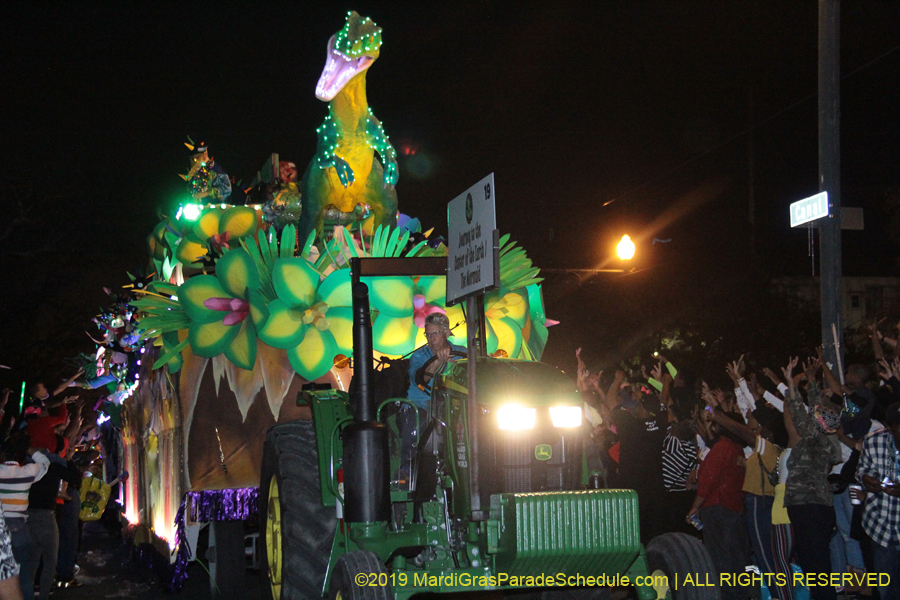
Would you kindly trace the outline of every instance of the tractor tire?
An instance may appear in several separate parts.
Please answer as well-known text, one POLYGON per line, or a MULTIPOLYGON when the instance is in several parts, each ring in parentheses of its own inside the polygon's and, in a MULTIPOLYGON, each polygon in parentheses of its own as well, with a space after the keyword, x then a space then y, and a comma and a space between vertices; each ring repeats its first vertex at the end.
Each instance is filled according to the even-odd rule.
POLYGON ((668 577, 670 584, 669 590, 672 600, 721 600, 721 590, 718 584, 718 573, 706 549, 699 539, 683 533, 666 533, 652 539, 647 546, 646 553, 648 569, 652 575, 658 570, 668 577), (685 586, 680 580, 676 590, 672 582, 676 574, 683 576, 688 573, 693 575, 704 585, 707 581, 706 576, 715 585, 685 586))
POLYGON ((328 599, 333 600, 393 600, 394 596, 390 583, 390 579, 384 564, 370 551, 358 550, 344 555, 337 561, 330 585, 328 599))
POLYGON ((294 421, 272 427, 267 433, 264 449, 259 492, 259 515, 261 532, 260 549, 260 570, 262 581, 262 595, 264 600, 302 600, 321 597, 336 526, 335 509, 321 504, 318 458, 315 431, 312 421, 294 421), (273 514, 276 509, 280 512, 280 523, 273 528, 273 514), (270 505, 270 492, 277 492, 278 496, 270 505))

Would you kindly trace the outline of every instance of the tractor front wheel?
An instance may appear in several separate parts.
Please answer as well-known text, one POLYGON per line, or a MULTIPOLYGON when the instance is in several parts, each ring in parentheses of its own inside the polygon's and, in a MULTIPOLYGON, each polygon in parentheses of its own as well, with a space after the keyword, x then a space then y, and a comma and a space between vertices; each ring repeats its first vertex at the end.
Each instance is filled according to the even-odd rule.
POLYGON ((721 600, 721 590, 717 584, 718 574, 709 554, 699 539, 683 533, 667 533, 652 539, 647 546, 646 553, 648 568, 653 576, 664 575, 670 583, 667 596, 675 600, 721 600), (680 582, 677 588, 672 582, 676 575, 692 574, 696 579, 697 587, 680 582), (707 585, 710 581, 714 585, 707 585))
POLYGON ((392 600, 394 597, 390 583, 390 578, 384 565, 373 552, 359 550, 344 555, 337 561, 331 580, 329 595, 330 600, 392 600))

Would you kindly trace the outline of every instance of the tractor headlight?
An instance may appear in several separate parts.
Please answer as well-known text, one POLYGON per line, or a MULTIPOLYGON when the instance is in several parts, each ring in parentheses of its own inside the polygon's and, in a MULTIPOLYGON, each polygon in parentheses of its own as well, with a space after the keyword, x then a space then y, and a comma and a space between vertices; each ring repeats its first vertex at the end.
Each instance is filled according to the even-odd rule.
POLYGON ((551 420, 554 426, 558 428, 568 428, 579 427, 582 422, 582 407, 578 406, 556 406, 549 409, 551 420))
POLYGON ((501 430, 513 431, 533 429, 536 422, 536 409, 524 407, 516 405, 507 405, 498 409, 497 414, 498 425, 501 430))

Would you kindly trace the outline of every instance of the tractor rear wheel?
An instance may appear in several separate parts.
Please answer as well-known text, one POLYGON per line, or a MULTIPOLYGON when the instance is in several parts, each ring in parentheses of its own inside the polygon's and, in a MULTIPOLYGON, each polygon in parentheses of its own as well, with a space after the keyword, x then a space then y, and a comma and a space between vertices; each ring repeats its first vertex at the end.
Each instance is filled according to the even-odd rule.
POLYGON ((647 546, 646 552, 648 568, 652 575, 665 575, 670 583, 668 596, 675 600, 721 600, 721 591, 717 583, 718 577, 717 571, 706 549, 699 539, 683 533, 667 533, 652 539, 647 546), (690 574, 696 578, 699 586, 686 585, 680 580, 676 590, 672 582, 675 574, 690 574), (715 585, 707 586, 707 581, 711 582, 715 585))
POLYGON ((337 561, 331 580, 329 595, 329 600, 392 600, 394 597, 390 583, 390 578, 384 565, 375 554, 369 551, 358 550, 344 555, 337 561))
POLYGON ((321 506, 319 470, 315 433, 312 421, 295 421, 274 426, 268 431, 264 448, 259 491, 259 512, 262 532, 265 538, 260 545, 260 566, 264 600, 302 600, 320 597, 329 560, 336 523, 335 510, 321 506))

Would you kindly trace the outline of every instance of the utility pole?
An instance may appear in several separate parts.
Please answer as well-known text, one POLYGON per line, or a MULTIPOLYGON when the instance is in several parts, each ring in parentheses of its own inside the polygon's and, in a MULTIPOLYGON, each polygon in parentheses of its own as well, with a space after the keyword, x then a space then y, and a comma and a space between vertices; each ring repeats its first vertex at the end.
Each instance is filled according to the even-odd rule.
POLYGON ((829 203, 829 216, 817 221, 820 235, 821 307, 822 338, 825 358, 834 366, 838 365, 831 325, 836 324, 837 335, 842 349, 842 297, 840 163, 840 64, 839 59, 840 37, 840 0, 819 0, 818 9, 818 131, 819 161, 819 191, 827 191, 829 203))

